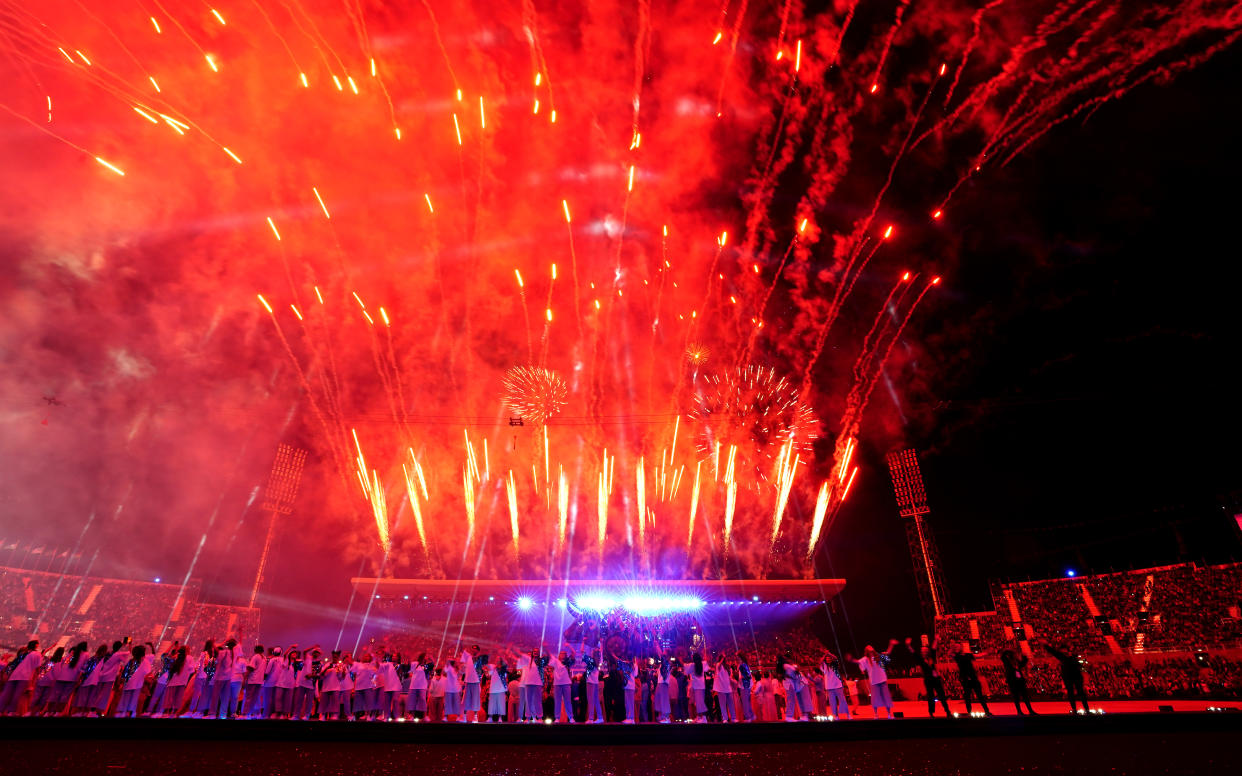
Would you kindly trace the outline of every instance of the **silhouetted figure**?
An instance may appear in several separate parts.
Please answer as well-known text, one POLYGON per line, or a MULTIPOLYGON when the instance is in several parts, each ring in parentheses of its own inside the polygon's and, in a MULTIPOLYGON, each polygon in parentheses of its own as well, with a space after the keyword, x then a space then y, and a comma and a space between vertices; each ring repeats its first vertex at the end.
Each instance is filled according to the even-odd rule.
POLYGON ((1090 711, 1085 690, 1080 657, 1076 655, 1070 655, 1048 644, 1043 644, 1044 648, 1057 660, 1060 665, 1061 675, 1066 688, 1067 698, 1071 707, 1071 713, 1076 712, 1076 700, 1080 700, 1084 711, 1090 711))
POLYGON ((911 639, 907 639, 907 645, 911 650, 920 667, 925 688, 930 717, 935 717, 935 703, 938 698, 947 717, 951 717, 952 713, 947 702, 947 696, 942 678, 936 665, 937 655, 935 643, 916 652, 911 645, 911 639))
POLYGON ((1024 655, 1018 657, 1011 649, 1002 651, 1001 657, 1006 679, 1016 711, 1019 715, 1023 714, 1020 703, 1025 703, 1028 712, 1032 715, 1036 714, 1032 707, 1026 680, 1026 667, 1029 661, 1028 657, 1024 655))
POLYGON ((959 645, 958 652, 953 656, 958 667, 960 681, 963 692, 963 699, 968 715, 972 710, 972 697, 976 698, 987 716, 992 716, 985 699, 981 682, 974 664, 975 656, 966 651, 964 647, 959 645))

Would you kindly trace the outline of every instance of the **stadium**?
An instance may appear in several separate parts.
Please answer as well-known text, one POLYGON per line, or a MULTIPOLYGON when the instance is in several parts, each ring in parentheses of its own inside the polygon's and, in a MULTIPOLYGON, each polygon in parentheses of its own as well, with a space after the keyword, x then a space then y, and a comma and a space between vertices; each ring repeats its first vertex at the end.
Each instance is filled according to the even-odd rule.
POLYGON ((452 0, 0 0, 0 652, 0 773, 442 773, 1219 773, 1242 769, 1242 447, 1235 381, 1239 263, 1230 224, 1238 209, 1242 12, 1223 0, 756 0, 619 2, 452 0))

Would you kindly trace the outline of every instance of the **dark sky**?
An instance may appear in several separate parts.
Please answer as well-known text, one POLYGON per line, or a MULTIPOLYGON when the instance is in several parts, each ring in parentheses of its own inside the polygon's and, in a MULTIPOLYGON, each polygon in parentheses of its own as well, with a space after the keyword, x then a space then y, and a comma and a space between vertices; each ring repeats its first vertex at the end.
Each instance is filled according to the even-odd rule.
MULTIPOLYGON (((953 607, 960 612, 991 608, 988 579, 1056 576, 1192 560, 1219 561, 1242 557, 1229 506, 1241 488, 1237 394, 1239 253, 1237 240, 1238 182, 1242 167, 1236 145, 1242 98, 1235 86, 1242 53, 1234 50, 1166 86, 1146 86, 1097 112, 1086 124, 1065 124, 1004 170, 994 172, 956 202, 952 216, 962 231, 961 261, 916 331, 936 369, 917 397, 901 392, 909 445, 918 448, 953 607)), ((918 621, 917 597, 882 455, 900 441, 874 439, 864 443, 865 477, 830 537, 833 571, 851 580, 843 606, 858 639, 877 641, 918 621)))

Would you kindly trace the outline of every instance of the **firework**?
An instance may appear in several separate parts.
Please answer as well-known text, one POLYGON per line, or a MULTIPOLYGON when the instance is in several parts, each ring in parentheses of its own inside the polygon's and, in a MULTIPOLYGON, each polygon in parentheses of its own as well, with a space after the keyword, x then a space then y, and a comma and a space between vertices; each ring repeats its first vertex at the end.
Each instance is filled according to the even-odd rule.
MULTIPOLYGON (((292 22, 265 2, 221 7, 164 0, 153 18, 98 0, 6 4, 4 130, 22 142, 2 150, 7 211, 39 216, 14 220, 15 244, 69 244, 98 257, 94 314, 50 296, 32 307, 41 328, 122 326, 132 305, 119 266, 177 302, 150 308, 139 332, 103 332, 142 340, 144 353, 176 355, 141 387, 157 406, 209 406, 226 396, 248 396, 245 417, 268 417, 263 397, 303 408, 279 429, 311 438, 333 476, 317 478, 318 536, 347 537, 375 563, 406 564, 399 543, 419 541, 427 572, 458 574, 428 548, 428 536, 465 536, 486 569, 543 574, 542 553, 519 557, 519 504, 527 547, 561 547, 565 574, 640 575, 675 554, 688 558, 683 577, 725 573, 715 542, 722 507, 727 574, 797 569, 830 529, 857 476, 862 415, 882 375, 891 351, 920 345, 903 334, 938 277, 897 252, 906 235, 925 235, 930 256, 961 219, 947 215, 956 191, 983 190, 987 176, 1061 122, 1083 117, 1146 80, 1163 81, 1205 60, 1242 35, 1242 21, 1229 2, 1034 0, 1021 4, 905 3, 853 26, 855 4, 786 4, 782 16, 725 9, 687 0, 653 14, 640 2, 635 31, 610 8, 586 16, 527 1, 478 11, 437 0, 367 4, 298 0, 292 22), (261 290, 258 331, 212 336, 231 303, 261 290), (400 467, 418 536, 394 530, 384 484, 400 467), (589 503, 594 473, 597 550, 574 557, 571 516, 589 503), (830 461, 812 449, 826 407, 841 411, 830 461), (639 550, 606 569, 604 549, 627 542, 636 516, 639 550), (536 432, 511 431, 493 417, 497 392, 507 410, 536 432), (210 320, 194 359, 185 359, 188 327, 210 320), (745 366, 772 353, 781 369, 745 366), (397 38, 433 42, 424 46, 379 46, 397 38), (901 275, 886 298, 876 279, 901 275), (137 241, 115 237, 146 234, 181 242, 137 241), (826 472, 816 495, 807 471, 826 472), (502 535, 506 501, 513 549, 502 535), (489 487, 492 461, 506 482, 489 487), (569 387, 581 413, 567 417, 569 387), (365 457, 353 425, 369 439, 365 457)), ((178 444, 210 451, 213 439, 196 435, 178 444)), ((78 374, 78 384, 104 384, 107 374, 78 374)))
POLYGON ((810 457, 814 440, 818 437, 818 421, 810 407, 799 398, 798 391, 786 378, 777 376, 774 370, 751 365, 709 378, 706 386, 688 415, 702 430, 697 440, 698 450, 705 455, 711 453, 717 455, 721 444, 743 450, 758 474, 762 475, 763 461, 774 459, 787 445, 795 454, 810 457))
POLYGON ((505 405, 519 417, 540 426, 563 409, 567 401, 568 388, 564 380, 554 371, 540 367, 519 366, 509 369, 503 380, 505 405))
POLYGON ((705 364, 708 360, 711 354, 711 349, 701 343, 692 343, 685 348, 685 359, 692 367, 697 368, 705 364))

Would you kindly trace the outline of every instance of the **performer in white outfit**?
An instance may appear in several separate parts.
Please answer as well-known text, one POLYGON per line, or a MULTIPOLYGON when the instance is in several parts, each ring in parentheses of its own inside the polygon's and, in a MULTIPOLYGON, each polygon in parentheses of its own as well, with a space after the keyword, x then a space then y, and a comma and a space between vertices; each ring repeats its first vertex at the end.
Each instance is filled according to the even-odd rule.
POLYGON ((39 640, 28 641, 26 648, 20 651, 11 665, 13 666, 8 678, 0 692, 0 713, 7 715, 12 715, 16 714, 20 700, 42 662, 42 657, 38 650, 39 640))
POLYGON ((138 712, 139 696, 147 677, 151 672, 153 666, 151 657, 146 654, 146 646, 139 645, 133 649, 132 656, 123 670, 121 676, 123 681, 121 697, 117 707, 117 717, 135 717, 138 712))
POLYGON ((472 722, 477 721, 481 708, 479 666, 480 650, 477 644, 468 649, 464 649, 460 658, 460 665, 462 672, 462 679, 464 686, 464 694, 462 707, 463 715, 460 721, 465 722, 472 722))
POLYGON ((863 657, 858 660, 857 664, 868 680, 874 717, 878 719, 878 713, 881 708, 886 710, 888 719, 892 719, 892 700, 887 681, 886 667, 890 660, 892 650, 898 642, 893 638, 885 652, 879 653, 874 647, 869 645, 865 648, 863 657))

